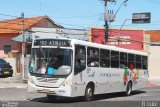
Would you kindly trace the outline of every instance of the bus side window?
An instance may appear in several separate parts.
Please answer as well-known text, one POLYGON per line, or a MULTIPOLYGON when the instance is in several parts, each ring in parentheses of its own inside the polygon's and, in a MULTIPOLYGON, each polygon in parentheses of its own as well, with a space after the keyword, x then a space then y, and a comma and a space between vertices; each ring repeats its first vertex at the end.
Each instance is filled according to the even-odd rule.
POLYGON ((86 48, 84 46, 76 45, 75 48, 75 67, 74 65, 75 71, 74 69, 75 75, 79 73, 84 70, 85 70, 86 66, 86 48))
POLYGON ((141 69, 142 68, 142 64, 141 57, 142 59, 141 55, 136 55, 136 69, 141 69))
POLYGON ((111 51, 111 67, 114 68, 119 68, 119 52, 117 51, 111 51))
POLYGON ((148 68, 147 65, 148 59, 147 61, 147 56, 142 56, 142 69, 147 69, 148 68))
POLYGON ((90 67, 99 67, 99 49, 97 48, 88 47, 87 50, 87 65, 90 67))
POLYGON ((128 54, 128 67, 131 68, 133 68, 134 70, 135 66, 135 55, 133 54, 128 54), (132 64, 132 67, 131 66, 132 64))
POLYGON ((127 53, 121 52, 120 55, 120 68, 124 68, 123 69, 127 67, 128 64, 127 59, 127 53))
POLYGON ((110 67, 110 50, 108 50, 100 49, 100 66, 103 67, 110 67))

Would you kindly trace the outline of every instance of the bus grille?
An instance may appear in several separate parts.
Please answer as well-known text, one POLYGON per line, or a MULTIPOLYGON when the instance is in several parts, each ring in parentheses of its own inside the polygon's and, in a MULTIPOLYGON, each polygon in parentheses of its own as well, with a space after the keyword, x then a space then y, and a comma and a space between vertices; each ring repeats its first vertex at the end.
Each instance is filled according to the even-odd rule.
POLYGON ((37 77, 37 81, 40 82, 55 83, 58 81, 58 78, 47 78, 41 77, 37 77))

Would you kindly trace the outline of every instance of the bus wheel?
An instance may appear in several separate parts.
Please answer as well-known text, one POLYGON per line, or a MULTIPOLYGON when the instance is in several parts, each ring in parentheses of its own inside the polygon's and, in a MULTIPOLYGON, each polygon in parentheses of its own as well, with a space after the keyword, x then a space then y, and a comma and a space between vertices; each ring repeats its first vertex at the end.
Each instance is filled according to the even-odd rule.
POLYGON ((50 100, 56 100, 57 96, 53 95, 47 95, 47 98, 50 100))
POLYGON ((130 81, 127 85, 126 90, 126 95, 129 96, 131 95, 132 91, 132 83, 130 81))
POLYGON ((87 85, 85 92, 85 99, 86 101, 90 101, 93 100, 94 94, 94 89, 92 85, 87 85))

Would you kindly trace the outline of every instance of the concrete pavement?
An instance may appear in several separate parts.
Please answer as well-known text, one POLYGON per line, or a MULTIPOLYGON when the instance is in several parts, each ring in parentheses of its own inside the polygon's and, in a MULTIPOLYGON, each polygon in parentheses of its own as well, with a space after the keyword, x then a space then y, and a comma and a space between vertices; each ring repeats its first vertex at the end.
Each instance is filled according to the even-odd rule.
POLYGON ((20 76, 16 77, 0 77, 0 88, 27 88, 27 83, 26 83, 23 81, 22 80, 20 76))
POLYGON ((25 83, 6 83, 8 84, 4 83, 0 83, 0 88, 27 88, 28 85, 25 83))
POLYGON ((160 86, 160 78, 149 78, 148 81, 148 87, 160 86))

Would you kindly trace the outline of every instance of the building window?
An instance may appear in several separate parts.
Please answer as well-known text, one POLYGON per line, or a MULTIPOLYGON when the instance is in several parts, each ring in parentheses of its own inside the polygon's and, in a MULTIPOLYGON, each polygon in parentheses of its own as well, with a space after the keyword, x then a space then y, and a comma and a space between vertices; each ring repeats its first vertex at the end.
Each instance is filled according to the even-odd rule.
POLYGON ((11 45, 4 45, 4 53, 7 54, 9 53, 7 52, 11 52, 12 48, 11 50, 11 45))

